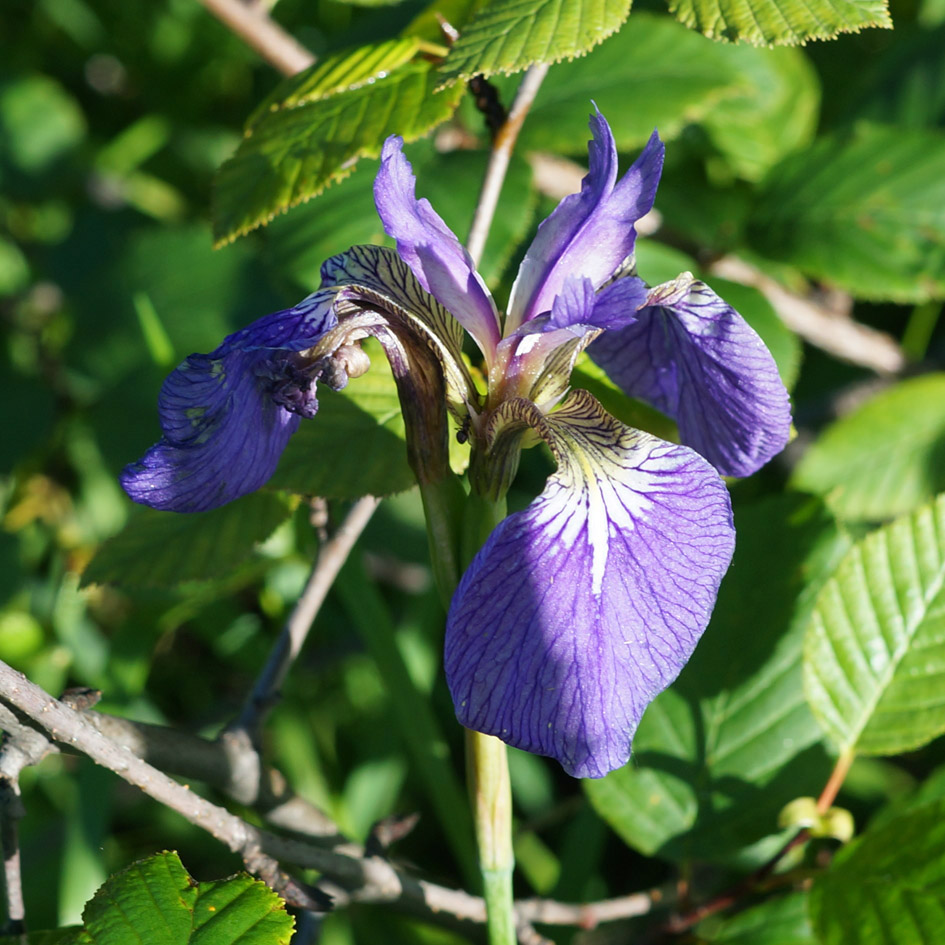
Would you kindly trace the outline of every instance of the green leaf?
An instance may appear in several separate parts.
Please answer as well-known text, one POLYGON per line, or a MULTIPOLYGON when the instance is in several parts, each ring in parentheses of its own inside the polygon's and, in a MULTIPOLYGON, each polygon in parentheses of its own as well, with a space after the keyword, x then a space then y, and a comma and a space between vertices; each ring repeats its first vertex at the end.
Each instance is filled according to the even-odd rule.
POLYGON ((808 916, 808 895, 803 892, 794 892, 767 901, 744 911, 714 929, 705 930, 708 922, 699 927, 700 941, 704 939, 710 945, 817 945, 808 916))
POLYGON ((804 685, 812 711, 840 751, 884 755, 916 749, 945 731, 945 691, 941 683, 945 667, 945 494, 918 511, 868 535, 851 549, 819 596, 807 632, 804 649, 804 685))
POLYGON ((328 97, 337 93, 358 88, 385 76, 411 60, 419 48, 421 42, 415 37, 408 37, 344 50, 321 59, 309 68, 287 79, 275 88, 252 113, 245 124, 248 134, 267 113, 297 106, 328 97))
POLYGON ((544 81, 520 136, 522 149, 544 149, 572 154, 584 154, 588 137, 587 124, 593 100, 610 123, 618 148, 625 150, 643 145, 657 126, 664 141, 677 136, 686 125, 704 118, 722 99, 746 92, 745 80, 727 54, 728 50, 664 17, 637 12, 630 25, 588 56, 553 68, 544 81))
POLYGON ((360 157, 376 157, 386 136, 397 133, 409 142, 423 135, 451 115, 464 88, 458 83, 436 92, 432 91, 438 79, 427 62, 410 63, 370 84, 294 107, 265 113, 218 173, 214 191, 214 234, 218 243, 225 243, 269 221, 276 214, 319 194, 327 185, 348 175, 360 157))
POLYGON ((758 46, 803 44, 812 39, 832 39, 843 32, 857 32, 868 27, 893 28, 885 0, 809 0, 801 4, 780 0, 737 0, 733 3, 724 3, 720 0, 670 0, 670 11, 685 25, 710 37, 734 42, 745 41, 758 46))
POLYGON ((468 23, 443 63, 440 70, 446 81, 464 80, 478 74, 512 73, 520 71, 536 63, 552 63, 582 55, 619 29, 630 13, 631 0, 491 0, 468 23))
POLYGON ((837 854, 829 870, 815 881, 810 893, 810 914, 818 941, 824 945, 938 945, 945 922, 945 801, 937 801, 889 821, 865 834, 837 854))
POLYGON ((142 588, 172 588, 186 581, 209 580, 225 576, 248 558, 258 543, 264 541, 291 512, 291 504, 287 498, 275 494, 253 493, 212 511, 188 514, 141 509, 117 535, 104 543, 86 568, 82 580, 83 584, 100 583, 142 588))
POLYGON ((906 513, 945 489, 945 373, 936 373, 904 381, 877 395, 827 428, 810 448, 795 469, 792 484, 801 490, 824 495, 837 516, 854 521, 878 521, 906 513))
POLYGON ((945 58, 941 53, 945 45, 945 24, 933 29, 906 28, 902 31, 897 30, 897 41, 873 60, 864 88, 857 97, 852 110, 856 118, 910 127, 936 127, 945 123, 945 58))
POLYGON ((821 733, 804 700, 801 684, 800 655, 804 626, 817 589, 846 542, 820 502, 809 497, 783 496, 737 510, 735 520, 738 539, 732 568, 723 583, 713 618, 695 654, 675 684, 647 709, 634 740, 632 763, 598 781, 585 781, 585 788, 596 810, 628 844, 645 854, 677 859, 723 860, 736 854, 756 859, 774 851, 779 809, 799 794, 819 792, 831 764, 820 745, 821 733), (769 837, 756 852, 743 849, 769 837))
POLYGON ((833 136, 819 140, 804 153, 791 156, 772 170, 750 221, 750 239, 753 249, 776 261, 788 263, 862 298, 912 303, 945 296, 945 176, 940 171, 945 162, 945 133, 871 125, 862 125, 850 136, 833 136))
POLYGON ((382 496, 411 488, 416 481, 407 461, 404 425, 396 386, 386 357, 376 341, 363 342, 362 347, 370 356, 372 365, 368 373, 350 382, 342 392, 327 392, 320 398, 318 416, 310 422, 304 422, 291 440, 269 485, 299 493, 339 499, 352 499, 367 495, 382 496))
POLYGON ((745 45, 723 47, 728 59, 748 79, 741 94, 725 99, 705 115, 701 122, 715 146, 723 153, 732 169, 744 179, 757 181, 784 156, 805 147, 813 138, 819 114, 820 100, 820 84, 815 70, 805 54, 797 49, 764 50, 745 45))
POLYGON ((111 877, 88 903, 83 913, 84 927, 72 940, 73 945, 125 945, 142 942, 155 945, 289 945, 295 921, 286 913, 282 900, 263 883, 243 874, 223 880, 198 884, 187 874, 176 853, 164 852, 137 862, 111 877))

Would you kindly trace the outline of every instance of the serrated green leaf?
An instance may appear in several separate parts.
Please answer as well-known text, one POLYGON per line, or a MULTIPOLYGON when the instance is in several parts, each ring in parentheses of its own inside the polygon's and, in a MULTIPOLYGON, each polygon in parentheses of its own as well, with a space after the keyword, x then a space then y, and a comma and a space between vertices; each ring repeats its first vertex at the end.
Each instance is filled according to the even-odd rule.
POLYGON ((808 897, 806 892, 793 892, 767 901, 744 911, 714 929, 705 930, 706 922, 698 928, 700 939, 711 945, 817 945, 808 916, 808 897))
POLYGON ((466 80, 477 74, 515 73, 537 63, 552 63, 582 55, 619 29, 630 13, 631 0, 491 0, 467 24, 440 68, 443 81, 466 80))
POLYGON ((819 792, 831 764, 820 744, 822 736, 804 700, 801 685, 800 654, 804 628, 816 588, 831 569, 845 541, 820 502, 809 497, 785 496, 736 510, 737 543, 733 567, 723 582, 715 614, 694 656, 672 688, 658 697, 645 713, 634 741, 632 763, 600 780, 585 782, 585 789, 598 812, 628 844, 645 854, 675 859, 725 859, 737 854, 754 859, 770 854, 777 843, 777 816, 784 804, 800 794, 819 792), (744 848, 765 840, 754 853, 744 848))
POLYGON ((295 921, 286 913, 282 900, 263 883, 243 873, 221 881, 197 884, 186 872, 176 853, 164 852, 137 862, 111 877, 88 903, 83 914, 84 928, 71 939, 73 945, 128 945, 139 942, 148 945, 289 945, 295 921))
POLYGON ((373 339, 364 341, 361 348, 370 355, 372 366, 366 374, 351 381, 343 391, 336 393, 328 391, 320 398, 318 415, 311 421, 303 423, 290 442, 269 485, 299 493, 339 499, 352 499, 367 495, 383 496, 411 488, 416 481, 407 461, 404 425, 396 386, 383 350, 373 339))
POLYGON ((795 265, 810 275, 837 286, 860 298, 906 302, 945 297, 945 174, 945 133, 864 124, 851 136, 831 136, 815 142, 805 153, 791 156, 771 170, 749 224, 752 249, 776 261, 795 265))
POLYGON ((868 832, 838 853, 829 870, 815 881, 810 893, 810 912, 817 939, 823 945, 939 945, 945 925, 945 801, 937 801, 895 818, 868 832))
POLYGON ((810 706, 828 735, 841 752, 886 755, 918 748, 945 731, 945 689, 941 683, 945 670, 945 494, 918 511, 868 535, 851 549, 819 596, 807 632, 804 648, 804 684, 810 706))
POLYGON ((786 0, 737 0, 731 4, 718 0, 670 0, 670 10, 681 22, 711 38, 732 41, 745 41, 758 46, 803 44, 812 39, 834 39, 839 33, 856 32, 869 27, 893 28, 886 0, 805 0, 801 4, 786 0))
POLYGON ((877 395, 827 428, 810 448, 795 469, 792 482, 798 489, 823 495, 839 517, 854 521, 880 521, 906 513, 945 489, 945 373, 937 373, 904 381, 877 395))
POLYGON ((686 125, 701 119, 724 98, 746 92, 745 77, 728 58, 726 49, 668 19, 645 13, 635 13, 630 24, 588 56, 553 68, 543 83, 519 138, 522 149, 543 149, 570 154, 586 154, 587 124, 594 100, 611 125, 618 148, 627 149, 643 145, 656 127, 665 141, 677 136, 686 125))
POLYGON ((820 103, 820 84, 815 70, 803 51, 789 48, 765 50, 746 45, 723 47, 728 59, 748 80, 741 94, 723 100, 700 121, 714 144, 725 156, 731 168, 745 180, 760 180, 770 168, 785 156, 807 145, 813 137, 818 120, 820 103))
POLYGON ((246 123, 246 131, 250 134, 261 118, 270 112, 299 106, 343 91, 355 89, 383 77, 410 61, 419 49, 420 41, 415 37, 406 37, 344 50, 321 59, 312 66, 280 83, 252 113, 246 123))
POLYGON ((290 501, 283 496, 265 493, 253 493, 215 510, 188 514, 141 509, 118 534, 104 543, 86 568, 82 580, 83 584, 100 583, 142 588, 172 588, 184 582, 216 579, 226 575, 249 557, 256 545, 267 538, 291 512, 290 501))
POLYGON ((218 243, 225 243, 269 221, 274 215, 318 194, 328 185, 347 176, 359 158, 377 156, 387 135, 398 134, 408 141, 421 137, 451 115, 464 88, 456 83, 437 92, 432 91, 440 78, 432 74, 429 62, 409 63, 387 76, 356 89, 262 116, 231 158, 219 170, 214 187, 214 236, 218 243))

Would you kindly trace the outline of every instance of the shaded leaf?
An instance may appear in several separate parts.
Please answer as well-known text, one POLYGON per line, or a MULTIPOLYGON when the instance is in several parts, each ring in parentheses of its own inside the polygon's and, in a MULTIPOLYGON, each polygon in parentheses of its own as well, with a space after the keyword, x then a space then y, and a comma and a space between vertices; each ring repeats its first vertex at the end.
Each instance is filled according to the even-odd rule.
POLYGON ((440 70, 446 81, 469 78, 478 74, 511 73, 520 71, 535 63, 552 63, 584 54, 621 27, 629 14, 631 0, 491 0, 464 26, 459 39, 451 49, 440 70))
POLYGON ((825 945, 937 945, 945 924, 945 801, 940 800, 893 819, 866 833, 837 854, 829 870, 815 881, 810 893, 810 914, 819 941, 825 945))
POLYGON ((817 945, 808 915, 808 895, 804 892, 795 892, 774 898, 746 910, 727 920, 719 927, 708 933, 699 928, 700 935, 710 945, 817 945))
POLYGON ((806 453, 794 471, 793 485, 802 490, 825 496, 831 507, 839 517, 855 521, 878 521, 906 513, 945 489, 945 373, 936 373, 904 381, 877 395, 827 428, 806 453))
POLYGON ((945 669, 945 494, 918 511, 868 535, 852 547, 820 594, 808 627, 804 649, 804 685, 812 711, 840 751, 868 754, 895 754, 919 747, 945 731, 945 688, 941 685, 945 669))
POLYGON ((433 93, 437 79, 427 62, 411 63, 367 85, 295 107, 265 113, 218 173, 214 191, 214 236, 222 244, 270 220, 276 214, 319 194, 328 184, 346 177, 360 157, 376 157, 386 136, 397 133, 409 142, 423 135, 451 115, 464 88, 458 83, 433 93))
POLYGON ((326 391, 320 398, 318 415, 312 421, 302 423, 285 451, 269 486, 327 498, 350 499, 368 495, 382 496, 411 488, 416 481, 407 461, 404 425, 396 386, 388 362, 379 345, 372 340, 363 342, 362 348, 370 355, 372 366, 366 374, 350 382, 342 392, 326 391))
POLYGON ((685 25, 715 39, 746 41, 757 46, 802 44, 812 39, 832 39, 843 32, 857 32, 868 27, 893 28, 885 0, 806 0, 802 3, 792 3, 785 0, 737 0, 733 3, 724 3, 720 0, 670 0, 670 11, 685 25))
POLYGON ((632 763, 598 781, 584 782, 585 789, 598 812, 628 844, 645 854, 675 859, 723 860, 741 851, 749 860, 773 852, 779 810, 798 794, 818 792, 831 767, 820 743, 822 735, 804 700, 801 685, 800 654, 804 628, 815 593, 846 542, 820 502, 809 497, 783 496, 737 510, 735 520, 738 538, 732 569, 723 581, 716 610, 696 653, 671 689, 659 696, 646 711, 634 741, 632 763), (770 837, 756 852, 742 849, 770 837))
POLYGON ((791 156, 771 171, 749 224, 753 249, 777 261, 789 263, 858 297, 906 302, 945 296, 945 176, 940 172, 945 160, 945 133, 864 124, 851 136, 831 136, 817 141, 804 153, 791 156))
POLYGON ((727 56, 728 50, 664 17, 636 12, 631 25, 607 41, 593 55, 557 66, 545 79, 521 134, 521 147, 577 154, 586 153, 587 123, 593 100, 610 123, 618 148, 627 149, 644 144, 656 127, 666 141, 678 135, 685 125, 701 119, 724 98, 745 92, 744 78, 727 56))
POLYGON ((290 501, 283 496, 255 492, 215 510, 198 513, 179 513, 141 509, 119 533, 102 545, 83 573, 82 584, 100 583, 142 588, 172 588, 184 582, 215 579, 225 576, 248 558, 258 543, 264 541, 291 512, 290 501))
POLYGON ((286 912, 282 900, 263 883, 243 873, 224 880, 197 884, 184 869, 176 853, 165 852, 141 860, 109 878, 83 911, 84 928, 70 940, 70 945, 128 945, 132 942, 146 942, 151 945, 288 945, 295 922, 286 912))

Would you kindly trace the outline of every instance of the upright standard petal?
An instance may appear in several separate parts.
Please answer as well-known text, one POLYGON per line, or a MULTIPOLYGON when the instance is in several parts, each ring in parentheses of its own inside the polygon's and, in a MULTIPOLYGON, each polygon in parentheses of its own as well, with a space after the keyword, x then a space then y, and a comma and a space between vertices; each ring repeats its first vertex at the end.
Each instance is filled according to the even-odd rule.
POLYGON ((749 476, 784 448, 789 438, 791 419, 789 398, 772 357, 761 339, 737 312, 710 289, 687 273, 670 283, 652 289, 634 324, 601 336, 588 349, 590 355, 627 394, 645 400, 677 421, 682 442, 701 453, 724 475, 749 476))
POLYGON ((159 396, 159 413, 163 436, 138 462, 127 465, 120 476, 121 484, 132 500, 164 511, 195 512, 212 509, 259 488, 270 478, 289 439, 298 427, 300 415, 312 416, 317 408, 314 392, 315 379, 297 368, 291 354, 311 347, 338 323, 331 309, 335 292, 318 292, 292 309, 268 315, 229 337, 210 355, 192 354, 166 378, 159 396))
POLYGON ((398 251, 426 290, 451 312, 476 341, 490 364, 500 336, 498 314, 493 300, 467 251, 425 198, 418 200, 415 195, 415 179, 411 166, 402 153, 402 138, 393 135, 384 143, 379 171, 374 184, 375 203, 386 232, 396 240, 398 251))
POLYGON ((518 400, 506 408, 523 412, 522 422, 534 425, 551 446, 559 466, 540 496, 525 510, 510 516, 497 527, 462 578, 449 611, 445 647, 446 674, 460 722, 468 727, 497 736, 516 747, 554 757, 575 777, 600 777, 628 761, 631 739, 647 704, 679 674, 708 622, 720 582, 730 562, 735 540, 728 494, 716 471, 695 452, 628 428, 609 416, 590 394, 578 390, 557 413, 543 418, 534 407, 518 400))
POLYGON ((509 334, 524 322, 550 310, 568 275, 580 275, 590 279, 596 289, 600 287, 633 251, 635 240, 634 223, 652 208, 662 167, 664 148, 655 131, 639 157, 616 186, 617 152, 609 125, 598 111, 589 120, 593 137, 588 146, 589 170, 583 181, 580 193, 567 196, 541 225, 523 261, 512 289, 505 332, 509 334))

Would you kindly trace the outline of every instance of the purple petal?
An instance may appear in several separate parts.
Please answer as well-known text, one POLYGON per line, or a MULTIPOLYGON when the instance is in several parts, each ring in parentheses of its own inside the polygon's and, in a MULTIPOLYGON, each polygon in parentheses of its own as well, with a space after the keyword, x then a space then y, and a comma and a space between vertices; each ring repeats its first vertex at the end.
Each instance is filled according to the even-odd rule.
POLYGON ((334 293, 316 293, 294 308, 268 315, 229 337, 210 355, 192 354, 166 378, 159 396, 159 413, 163 436, 138 462, 127 465, 120 476, 121 485, 133 500, 160 510, 195 512, 214 508, 257 489, 270 478, 289 439, 298 427, 300 411, 312 416, 317 406, 312 390, 305 404, 293 414, 273 400, 273 377, 281 377, 287 368, 286 354, 307 349, 338 322, 330 310, 334 293))
POLYGON ((402 153, 402 138, 393 135, 387 139, 383 147, 380 168, 374 184, 375 203, 386 232, 396 240, 398 251, 425 289, 450 311, 476 341, 490 362, 500 336, 498 317, 495 305, 469 254, 426 199, 417 199, 415 195, 415 179, 411 166, 402 153))
POLYGON ((550 310, 568 275, 589 277, 595 288, 601 286, 633 251, 635 239, 634 223, 651 209, 662 168, 664 148, 655 131, 639 157, 616 186, 617 152, 607 120, 598 112, 589 118, 593 139, 588 145, 589 171, 582 183, 581 193, 567 196, 541 225, 523 261, 511 293, 506 335, 524 322, 550 310))
POLYGON ((705 456, 724 475, 749 476, 784 448, 789 438, 791 419, 789 399, 772 356, 756 333, 733 308, 718 297, 709 287, 687 275, 650 291, 649 303, 637 312, 638 320, 626 328, 604 334, 589 347, 589 354, 627 394, 645 400, 678 422, 681 441, 705 456))
POLYGON ((696 453, 621 425, 588 394, 580 390, 540 425, 556 456, 559 469, 529 508, 508 517, 494 531, 461 580, 448 615, 445 650, 446 674, 461 724, 497 736, 516 747, 556 758, 571 775, 598 778, 628 761, 632 737, 647 704, 674 679, 689 658, 711 615, 719 584, 729 564, 735 541, 728 492, 715 470, 696 453))

